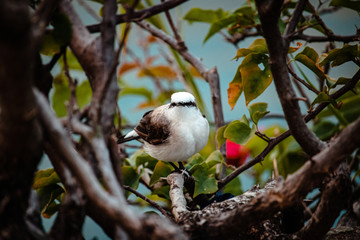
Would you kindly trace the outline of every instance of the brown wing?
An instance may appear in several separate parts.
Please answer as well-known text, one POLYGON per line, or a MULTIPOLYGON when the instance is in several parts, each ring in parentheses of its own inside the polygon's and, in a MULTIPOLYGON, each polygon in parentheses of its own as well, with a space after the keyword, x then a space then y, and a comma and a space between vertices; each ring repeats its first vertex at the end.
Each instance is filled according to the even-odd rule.
POLYGON ((152 111, 146 112, 143 117, 135 128, 134 130, 139 134, 139 136, 147 142, 151 144, 156 145, 161 144, 165 142, 169 135, 169 122, 165 117, 159 118, 158 118, 156 122, 153 119, 153 109, 152 111))

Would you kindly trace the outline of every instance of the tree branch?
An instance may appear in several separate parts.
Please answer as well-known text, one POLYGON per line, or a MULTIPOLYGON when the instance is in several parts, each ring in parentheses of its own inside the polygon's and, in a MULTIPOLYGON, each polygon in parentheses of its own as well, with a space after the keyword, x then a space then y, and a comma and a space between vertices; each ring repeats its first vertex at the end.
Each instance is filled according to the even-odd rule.
MULTIPOLYGON (((176 201, 176 199, 183 199, 183 192, 179 190, 172 192, 172 200, 179 205, 175 208, 178 209, 176 221, 185 226, 185 230, 193 234, 211 234, 212 239, 219 239, 223 238, 231 231, 232 236, 245 232, 250 227, 258 223, 275 215, 278 211, 301 203, 306 194, 314 188, 320 186, 324 177, 327 176, 330 170, 335 168, 360 145, 360 134, 353 135, 354 132, 360 132, 360 118, 347 127, 324 149, 307 162, 294 174, 288 175, 287 179, 272 190, 258 194, 248 203, 229 208, 229 211, 224 211, 224 207, 220 208, 219 213, 213 210, 206 214, 205 210, 189 212, 184 206, 184 200, 176 201), (209 229, 217 229, 216 233, 214 232, 209 233, 209 229), (219 219, 221 219, 221 224, 218 223, 219 219)), ((181 180, 177 180, 176 182, 168 181, 172 184, 171 189, 176 189, 181 188, 181 180)), ((227 201, 235 200, 236 197, 227 201)))
POLYGON ((173 220, 170 217, 170 213, 169 213, 158 204, 154 201, 145 196, 129 186, 123 186, 125 190, 126 190, 132 193, 136 196, 142 199, 147 202, 152 206, 160 211, 165 217, 169 218, 169 220, 173 220))
POLYGON ((292 35, 295 30, 298 23, 302 15, 302 13, 308 1, 309 0, 299 0, 293 12, 288 24, 287 25, 284 33, 284 37, 285 41, 286 41, 284 45, 287 46, 289 45, 290 41, 289 42, 288 36, 292 35))
POLYGON ((317 207, 315 212, 312 217, 304 228, 299 231, 296 235, 302 239, 321 239, 330 229, 336 219, 339 215, 340 211, 347 207, 347 201, 351 195, 351 185, 350 176, 346 162, 342 162, 334 173, 334 175, 326 185, 324 191, 323 189, 320 201, 317 207))
MULTIPOLYGON (((173 8, 189 0, 170 0, 164 2, 145 9, 133 12, 133 13, 129 19, 127 15, 128 14, 121 14, 116 16, 116 24, 125 23, 123 22, 137 21, 145 19, 165 11, 173 8)), ((100 30, 100 24, 97 24, 93 25, 87 26, 87 29, 92 33, 99 32, 100 30)))
POLYGON ((33 180, 33 175, 40 160, 42 155, 42 144, 43 138, 37 115, 38 111, 33 94, 31 90, 33 82, 34 70, 34 66, 37 54, 33 44, 33 26, 31 22, 28 5, 26 1, 19 1, 3 0, 0 5, 0 32, 2 33, 0 39, 0 107, 0 210, 0 239, 32 239, 33 237, 27 228, 24 217, 29 203, 28 203, 33 180))
MULTIPOLYGON (((150 32, 154 36, 160 39, 166 43, 171 47, 177 51, 182 57, 192 65, 209 84, 210 86, 212 101, 213 110, 214 114, 216 130, 224 125, 224 119, 222 105, 221 101, 220 84, 219 76, 216 67, 209 69, 197 58, 190 53, 184 42, 179 42, 175 39, 169 36, 161 30, 156 28, 149 23, 142 21, 136 22, 140 27, 150 32)), ((226 150, 225 145, 221 149, 222 154, 225 155, 226 150)))
POLYGON ((32 22, 34 26, 33 31, 33 43, 36 49, 40 48, 41 41, 45 33, 46 27, 50 21, 53 13, 54 13, 60 1, 56 0, 45 0, 47 1, 42 1, 41 3, 32 17, 32 22))
POLYGON ((68 0, 61 0, 60 5, 60 10, 65 14, 66 14, 71 22, 72 30, 72 37, 70 43, 70 47, 80 64, 84 70, 89 80, 92 87, 94 87, 95 81, 99 74, 104 72, 103 67, 102 61, 100 58, 99 52, 101 52, 99 42, 96 37, 92 36, 83 24, 73 8, 72 3, 68 0))
POLYGON ((267 43, 270 58, 269 60, 274 80, 275 85, 285 116, 288 125, 295 139, 306 153, 312 156, 324 149, 326 145, 316 137, 316 136, 306 125, 302 117, 298 102, 297 102, 295 93, 290 81, 287 68, 286 57, 288 47, 288 43, 285 43, 282 38, 278 27, 278 20, 282 3, 282 1, 265 1, 257 0, 256 2, 265 39, 267 43))
POLYGON ((141 217, 130 208, 127 205, 123 196, 114 195, 107 193, 100 184, 90 166, 74 148, 71 141, 58 120, 50 108, 47 101, 39 91, 33 90, 39 109, 39 115, 44 129, 49 137, 49 142, 54 148, 58 149, 64 163, 75 177, 91 202, 105 215, 115 223, 123 227, 129 236, 139 239, 144 238, 149 238, 153 237, 159 239, 168 239, 169 237, 175 239, 184 239, 185 237, 182 232, 168 221, 157 219, 161 224, 157 227, 156 231, 148 232, 140 231, 143 229, 155 225, 150 221, 151 217, 141 217))
MULTIPOLYGON (((290 129, 286 131, 277 137, 271 140, 262 152, 257 156, 253 159, 247 162, 236 169, 230 174, 225 178, 221 180, 218 184, 219 190, 241 173, 246 170, 258 163, 264 160, 265 156, 279 143, 291 135, 290 129)), ((360 71, 359 69, 349 82, 333 94, 329 95, 334 99, 337 99, 347 92, 353 89, 356 84, 360 78, 360 71)), ((305 122, 309 122, 312 119, 324 109, 324 108, 330 104, 325 102, 318 105, 314 110, 307 114, 304 118, 305 122)))
POLYGON ((352 42, 356 42, 360 41, 360 33, 359 33, 352 35, 345 36, 339 35, 323 36, 312 36, 304 34, 300 32, 299 33, 294 35, 290 37, 291 41, 296 40, 303 40, 309 43, 316 42, 327 42, 336 41, 346 43, 352 42))

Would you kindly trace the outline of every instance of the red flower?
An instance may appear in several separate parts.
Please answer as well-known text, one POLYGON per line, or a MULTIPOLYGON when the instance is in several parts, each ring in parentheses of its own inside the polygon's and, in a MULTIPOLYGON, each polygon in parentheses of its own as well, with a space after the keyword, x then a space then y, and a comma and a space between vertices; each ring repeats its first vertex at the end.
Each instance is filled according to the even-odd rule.
POLYGON ((237 167, 241 166, 246 160, 249 155, 249 150, 244 146, 231 141, 228 138, 226 141, 226 150, 227 164, 230 165, 237 167))

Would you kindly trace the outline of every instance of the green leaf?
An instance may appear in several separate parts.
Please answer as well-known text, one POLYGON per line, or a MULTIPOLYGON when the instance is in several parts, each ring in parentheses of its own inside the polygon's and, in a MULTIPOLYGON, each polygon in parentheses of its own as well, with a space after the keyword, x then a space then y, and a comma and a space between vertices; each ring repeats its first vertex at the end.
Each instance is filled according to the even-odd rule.
POLYGON ((247 142, 253 134, 255 129, 250 128, 249 124, 239 120, 235 120, 228 124, 224 132, 224 137, 238 144, 245 145, 247 142))
POLYGON ((346 62, 355 60, 356 58, 360 56, 359 52, 359 46, 357 45, 350 45, 346 44, 341 48, 339 48, 331 50, 321 62, 320 60, 319 66, 323 66, 331 62, 332 62, 331 66, 333 67, 338 66, 346 62))
POLYGON ((262 54, 268 53, 268 50, 267 45, 265 39, 261 38, 262 39, 257 39, 247 48, 241 48, 237 50, 237 54, 236 55, 232 60, 236 59, 237 60, 242 57, 246 57, 248 54, 253 53, 264 53, 262 54))
POLYGON ((222 163, 224 160, 224 159, 220 151, 218 150, 216 150, 212 152, 208 157, 205 162, 206 162, 210 169, 211 168, 214 166, 214 165, 222 163))
POLYGON ((201 22, 212 23, 217 21, 223 18, 227 15, 227 12, 225 12, 221 9, 213 10, 207 10, 199 8, 193 8, 189 10, 184 17, 184 20, 186 20, 190 23, 195 22, 201 22))
POLYGON ((300 53, 296 55, 294 59, 297 61, 301 62, 303 64, 317 75, 321 80, 325 79, 325 75, 322 68, 321 69, 317 63, 319 57, 317 53, 314 49, 309 47, 305 47, 305 49, 300 53))
POLYGON ((158 195, 158 196, 166 199, 170 201, 171 203, 171 199, 169 195, 170 187, 169 185, 165 185, 159 188, 155 188, 152 193, 153 194, 158 195))
POLYGON ((45 55, 53 55, 60 52, 61 47, 69 44, 72 36, 72 30, 71 23, 67 16, 66 15, 59 12, 58 12, 53 15, 52 21, 53 29, 49 31, 51 32, 45 34, 40 52, 45 55))
POLYGON ((59 204, 54 201, 52 201, 52 202, 46 205, 46 206, 41 213, 44 218, 50 218, 60 209, 60 205, 62 204, 59 204))
POLYGON ((87 81, 84 81, 79 85, 76 87, 76 96, 78 105, 80 109, 87 105, 91 102, 92 94, 92 90, 89 81, 85 80, 87 81))
POLYGON ((240 70, 240 65, 239 65, 236 71, 236 73, 233 79, 229 84, 229 88, 227 89, 228 99, 228 103, 230 106, 232 111, 234 107, 239 98, 240 97, 243 90, 243 86, 242 81, 240 70))
POLYGON ((242 78, 243 88, 246 102, 246 106, 253 100, 263 93, 267 87, 271 84, 272 80, 272 76, 270 66, 268 62, 268 56, 264 54, 260 53, 251 53, 245 57, 243 61, 240 66, 240 71, 242 78))
MULTIPOLYGON (((67 64, 69 68, 69 69, 74 70, 78 70, 83 71, 83 70, 80 64, 77 59, 69 48, 67 48, 66 55, 67 64)), ((63 70, 65 68, 64 63, 63 56, 60 57, 59 63, 61 64, 63 70)))
POLYGON ((55 112, 58 117, 63 117, 67 115, 67 111, 66 104, 70 97, 70 91, 68 83, 68 81, 64 75, 63 74, 59 74, 53 79, 54 91, 52 98, 52 106, 55 112))
POLYGON ((142 151, 139 155, 137 155, 135 159, 136 165, 136 167, 140 167, 138 166, 142 165, 146 168, 153 170, 158 162, 158 160, 152 157, 148 154, 142 151))
POLYGON ((237 15, 235 14, 230 14, 232 15, 223 18, 211 24, 210 28, 203 42, 204 43, 209 39, 216 33, 220 31, 222 29, 228 26, 233 23, 237 20, 237 15))
POLYGON ((332 0, 330 4, 330 6, 335 6, 344 7, 357 11, 359 14, 360 10, 360 2, 356 0, 332 0))
POLYGON ((314 100, 311 105, 312 106, 313 106, 318 103, 328 102, 334 105, 334 106, 338 106, 337 105, 336 101, 329 96, 329 95, 324 92, 320 92, 319 94, 314 100))
POLYGON ((151 174, 150 182, 150 186, 152 186, 162 178, 162 177, 166 177, 170 174, 172 170, 169 165, 164 163, 165 162, 159 161, 158 162, 155 167, 152 176, 151 174))
MULTIPOLYGON (((360 107, 359 109, 360 103, 360 95, 355 95, 342 100, 341 99, 342 103, 340 110, 340 111, 349 122, 351 122, 355 120, 359 117, 360 117, 360 107)), ((333 111, 330 109, 328 108, 324 110, 317 116, 321 118, 332 116, 334 115, 333 111)))
MULTIPOLYGON (((235 178, 227 184, 223 190, 223 193, 230 193, 235 196, 241 195, 243 192, 240 179, 241 178, 237 177, 235 178)), ((226 171, 226 175, 229 175, 233 170, 231 168, 227 168, 226 171)))
MULTIPOLYGON (((128 186, 136 190, 138 187, 140 178, 141 178, 142 173, 138 174, 136 170, 136 169, 131 166, 123 166, 121 170, 122 170, 123 182, 125 186, 128 186)), ((126 197, 127 197, 131 194, 130 192, 126 192, 126 197)))
POLYGON ((307 160, 307 156, 301 149, 298 145, 295 146, 298 146, 294 149, 289 148, 284 150, 277 158, 279 174, 286 178, 288 174, 290 174, 298 170, 307 160))
POLYGON ((338 126, 333 123, 329 121, 320 121, 315 124, 312 130, 313 130, 317 137, 321 139, 322 140, 329 140, 338 130, 338 126))
POLYGON ((43 216, 47 218, 51 217, 52 214, 56 212, 56 203, 53 201, 57 200, 61 201, 61 195, 65 192, 63 188, 57 184, 53 184, 45 187, 39 188, 37 189, 37 193, 39 200, 40 208, 43 216))
POLYGON ((268 104, 263 102, 258 102, 260 103, 255 103, 248 106, 248 108, 250 115, 251 120, 257 125, 259 120, 265 116, 265 115, 269 113, 269 111, 267 111, 268 104))
POLYGON ((245 114, 241 117, 240 121, 246 124, 246 125, 250 126, 250 123, 248 119, 245 114))
POLYGON ((209 172, 209 168, 207 164, 203 163, 197 167, 196 171, 192 174, 195 180, 195 184, 194 193, 193 197, 195 198, 197 196, 201 194, 209 194, 214 192, 218 189, 216 180, 213 174, 209 172))
POLYGON ((35 174, 33 186, 34 189, 38 189, 41 188, 61 182, 60 181, 60 179, 57 174, 53 168, 48 168, 50 169, 40 170, 35 173, 35 174))
POLYGON ((227 127, 227 125, 226 125, 222 127, 221 127, 217 130, 216 137, 217 141, 218 145, 217 143, 218 148, 220 148, 222 144, 226 141, 226 138, 224 136, 224 132, 227 127))
POLYGON ((325 74, 325 82, 328 88, 334 88, 337 84, 336 85, 336 80, 330 77, 329 75, 325 74))
POLYGON ((142 87, 136 87, 124 86, 120 92, 120 96, 129 95, 137 95, 145 97, 148 101, 151 101, 153 97, 153 93, 148 88, 142 87))
POLYGON ((193 167, 199 164, 202 164, 204 162, 204 158, 201 156, 202 155, 198 153, 194 155, 189 159, 187 165, 186 163, 186 168, 191 172, 193 171, 193 167))

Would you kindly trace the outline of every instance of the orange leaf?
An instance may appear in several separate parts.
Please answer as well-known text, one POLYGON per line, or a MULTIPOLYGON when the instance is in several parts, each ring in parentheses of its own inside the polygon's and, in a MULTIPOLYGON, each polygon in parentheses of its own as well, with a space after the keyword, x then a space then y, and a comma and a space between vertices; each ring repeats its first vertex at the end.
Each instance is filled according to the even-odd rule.
POLYGON ((229 83, 229 88, 227 89, 228 97, 228 104, 230 105, 231 109, 232 111, 236 103, 242 92, 243 86, 242 88, 242 83, 236 83, 238 82, 230 84, 229 83))
POLYGON ((152 108, 156 106, 156 104, 157 106, 156 101, 152 100, 153 101, 149 101, 141 102, 137 107, 137 109, 152 108))
POLYGON ((234 107, 243 90, 243 86, 242 79, 240 71, 240 66, 239 66, 236 71, 236 73, 233 79, 229 84, 229 88, 227 89, 228 97, 228 103, 230 106, 232 111, 234 107))
POLYGON ((150 63, 152 63, 157 59, 158 59, 159 56, 150 56, 152 57, 148 57, 145 61, 145 65, 147 66, 152 64, 150 63))
POLYGON ((118 71, 118 76, 120 76, 129 71, 134 69, 135 68, 139 66, 140 65, 136 62, 125 62, 127 63, 123 63, 120 67, 118 71))
POLYGON ((288 52, 288 53, 292 53, 296 51, 300 48, 302 47, 302 43, 300 42, 295 43, 297 44, 297 47, 289 47, 288 52))
POLYGON ((160 78, 164 78, 170 81, 176 79, 177 75, 175 71, 174 71, 168 66, 163 65, 159 65, 157 66, 149 67, 145 69, 141 69, 138 73, 138 77, 150 76, 154 76, 160 78))

